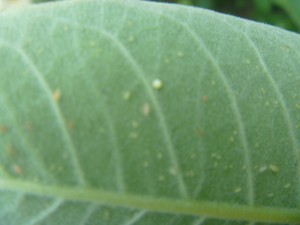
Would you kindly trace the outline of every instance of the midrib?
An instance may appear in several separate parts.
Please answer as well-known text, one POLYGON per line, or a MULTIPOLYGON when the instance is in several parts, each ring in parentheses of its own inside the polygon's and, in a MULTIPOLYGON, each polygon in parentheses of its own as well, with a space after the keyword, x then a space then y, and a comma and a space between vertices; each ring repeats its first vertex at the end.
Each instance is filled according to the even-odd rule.
POLYGON ((206 217, 248 221, 262 222, 300 224, 300 209, 290 209, 266 207, 251 207, 243 205, 211 202, 206 201, 200 202, 184 200, 179 200, 164 198, 159 199, 158 197, 145 196, 129 194, 121 194, 97 189, 68 187, 46 186, 40 184, 11 179, 7 180, 0 179, 0 190, 5 191, 12 191, 20 193, 32 194, 81 202, 89 202, 105 204, 112 206, 116 206, 133 208, 156 212, 204 216, 206 217))

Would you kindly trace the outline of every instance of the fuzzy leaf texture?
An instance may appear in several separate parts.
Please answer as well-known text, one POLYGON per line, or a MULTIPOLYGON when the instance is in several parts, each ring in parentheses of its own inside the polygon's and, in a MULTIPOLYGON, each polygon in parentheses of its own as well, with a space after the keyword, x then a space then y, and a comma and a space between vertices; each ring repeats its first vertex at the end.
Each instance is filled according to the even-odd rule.
POLYGON ((174 5, 138 1, 92 0, 81 0, 37 5, 21 10, 8 11, 0 13, 0 225, 209 225, 222 224, 233 225, 300 224, 300 76, 300 36, 280 29, 201 9, 174 5))

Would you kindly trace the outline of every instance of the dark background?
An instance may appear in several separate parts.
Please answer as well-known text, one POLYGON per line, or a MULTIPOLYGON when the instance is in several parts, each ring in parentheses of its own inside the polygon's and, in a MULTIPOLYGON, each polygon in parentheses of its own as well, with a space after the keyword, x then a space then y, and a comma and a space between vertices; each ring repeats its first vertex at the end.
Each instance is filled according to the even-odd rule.
POLYGON ((225 13, 253 20, 270 24, 294 31, 299 33, 300 29, 300 0, 150 0, 148 1, 165 2, 174 3, 197 6, 198 7, 206 8, 225 13))

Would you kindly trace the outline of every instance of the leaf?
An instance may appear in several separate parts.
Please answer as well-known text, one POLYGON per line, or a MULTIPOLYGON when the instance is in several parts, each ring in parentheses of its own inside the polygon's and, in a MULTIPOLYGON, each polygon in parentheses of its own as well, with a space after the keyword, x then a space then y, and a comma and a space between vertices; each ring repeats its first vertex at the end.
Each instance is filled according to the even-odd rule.
POLYGON ((0 166, 0 222, 6 225, 47 225, 51 224, 76 225, 112 225, 221 224, 300 224, 300 153, 299 149, 300 117, 299 73, 300 69, 300 36, 280 29, 196 8, 136 1, 89 0, 44 4, 22 10, 5 12, 0 15, 0 166))
POLYGON ((273 1, 279 5, 284 8, 291 18, 295 24, 298 28, 300 31, 300 2, 295 0, 284 0, 286 1, 280 0, 275 0, 273 1))

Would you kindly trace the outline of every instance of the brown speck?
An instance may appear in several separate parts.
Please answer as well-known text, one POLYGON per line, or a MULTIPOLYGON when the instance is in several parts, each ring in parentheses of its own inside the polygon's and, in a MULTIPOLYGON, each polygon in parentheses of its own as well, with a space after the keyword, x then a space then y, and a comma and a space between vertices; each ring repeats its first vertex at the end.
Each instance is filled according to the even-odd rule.
POLYGON ((14 157, 16 154, 16 150, 13 146, 12 144, 8 144, 6 147, 7 154, 11 157, 14 157))
POLYGON ((202 98, 203 102, 206 102, 204 103, 208 102, 208 96, 206 95, 205 94, 202 98))
POLYGON ((201 128, 197 128, 196 132, 197 136, 202 137, 204 136, 204 132, 201 128))
POLYGON ((8 127, 4 126, 6 125, 1 125, 0 123, 0 134, 4 134, 8 132, 8 127))
POLYGON ((18 175, 21 175, 23 172, 22 168, 18 165, 16 163, 13 167, 14 172, 18 175))
POLYGON ((33 125, 30 123, 26 123, 24 126, 24 128, 25 130, 30 132, 34 130, 33 125))
POLYGON ((69 130, 70 129, 71 130, 75 128, 75 124, 71 121, 67 121, 66 124, 69 130))
POLYGON ((143 112, 144 116, 148 116, 150 113, 150 107, 149 103, 145 103, 143 106, 143 112))
POLYGON ((59 102, 61 98, 61 93, 60 89, 56 89, 53 93, 53 99, 55 102, 59 102))

